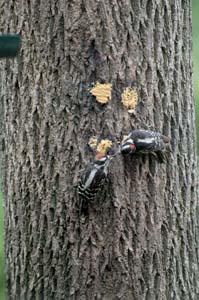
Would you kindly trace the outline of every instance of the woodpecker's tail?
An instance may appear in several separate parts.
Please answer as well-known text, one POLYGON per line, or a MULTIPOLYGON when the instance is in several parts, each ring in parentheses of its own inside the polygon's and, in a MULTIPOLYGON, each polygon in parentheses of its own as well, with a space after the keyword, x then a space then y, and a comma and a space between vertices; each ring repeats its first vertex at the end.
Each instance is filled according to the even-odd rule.
POLYGON ((166 162, 166 158, 165 153, 161 151, 157 151, 156 153, 155 151, 158 160, 160 164, 161 163, 165 163, 166 162))

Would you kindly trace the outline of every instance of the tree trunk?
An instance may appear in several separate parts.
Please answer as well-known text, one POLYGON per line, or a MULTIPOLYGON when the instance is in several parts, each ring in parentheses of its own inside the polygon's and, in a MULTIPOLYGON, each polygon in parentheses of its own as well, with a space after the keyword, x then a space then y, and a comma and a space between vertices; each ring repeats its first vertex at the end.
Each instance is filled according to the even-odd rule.
POLYGON ((81 0, 72 1, 57 0, 9 1, 1 0, 0 31, 20 32, 23 39, 21 53, 17 59, 2 61, 0 65, 3 181, 5 212, 5 245, 7 288, 7 299, 97 299, 108 300, 123 299, 144 300, 165 299, 184 300, 199 299, 198 228, 198 211, 194 112, 192 88, 191 31, 191 0, 142 1, 132 0, 111 1, 81 0), (172 138, 172 149, 166 164, 160 164, 149 155, 140 158, 122 157, 115 159, 110 168, 110 180, 105 196, 89 205, 88 215, 79 214, 77 205, 78 201, 75 189, 79 172, 93 157, 85 146, 92 135, 110 136, 119 139, 132 128, 154 129, 172 138), (112 99, 102 106, 89 91, 96 82, 112 83, 112 99), (136 112, 132 115, 121 104, 121 95, 125 87, 137 87, 139 97, 136 112))

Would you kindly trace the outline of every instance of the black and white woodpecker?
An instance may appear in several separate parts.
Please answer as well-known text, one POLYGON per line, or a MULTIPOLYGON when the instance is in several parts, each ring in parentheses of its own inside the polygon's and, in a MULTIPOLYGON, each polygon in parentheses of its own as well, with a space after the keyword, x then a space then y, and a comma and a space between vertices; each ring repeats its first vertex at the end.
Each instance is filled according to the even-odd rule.
POLYGON ((86 166, 82 174, 78 187, 78 192, 80 196, 83 200, 88 200, 86 201, 94 200, 97 194, 103 187, 105 183, 108 173, 108 167, 111 160, 113 156, 108 155, 104 155, 100 153, 97 153, 95 157, 95 158, 94 162, 86 166))
POLYGON ((170 140, 171 139, 167 137, 158 132, 146 130, 134 130, 129 133, 129 134, 121 144, 120 147, 121 154, 147 153, 155 153, 161 163, 165 161, 164 152, 166 150, 169 148, 170 140))

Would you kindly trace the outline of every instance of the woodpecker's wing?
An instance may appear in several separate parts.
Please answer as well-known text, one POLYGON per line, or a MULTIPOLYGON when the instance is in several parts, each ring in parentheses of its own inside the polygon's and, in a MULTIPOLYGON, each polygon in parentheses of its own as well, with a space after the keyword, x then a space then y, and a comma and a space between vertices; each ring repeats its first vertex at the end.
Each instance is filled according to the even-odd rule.
POLYGON ((83 173, 78 186, 78 192, 81 198, 87 201, 92 201, 95 197, 96 195, 99 191, 104 185, 106 177, 106 173, 100 167, 99 169, 94 166, 94 164, 89 164, 91 165, 88 165, 83 173))
POLYGON ((129 136, 134 139, 135 138, 143 139, 147 138, 151 138, 156 136, 160 136, 162 135, 158 132, 146 130, 134 130, 130 132, 129 136))
POLYGON ((99 169, 95 168, 93 164, 89 164, 85 169, 85 170, 82 175, 81 180, 81 185, 84 190, 89 189, 87 188, 95 189, 95 186, 97 189, 103 179, 105 179, 106 175, 102 169, 99 169))
POLYGON ((133 138, 137 137, 141 139, 144 139, 148 137, 149 138, 155 137, 159 137, 165 142, 163 143, 168 143, 170 142, 170 138, 161 134, 161 133, 153 131, 145 130, 134 130, 132 131, 131 131, 128 137, 132 137, 133 138))
POLYGON ((165 148, 165 144, 169 139, 161 134, 162 133, 152 131, 144 130, 133 130, 129 135, 132 139, 133 140, 136 147, 137 151, 157 151, 162 150, 165 148))

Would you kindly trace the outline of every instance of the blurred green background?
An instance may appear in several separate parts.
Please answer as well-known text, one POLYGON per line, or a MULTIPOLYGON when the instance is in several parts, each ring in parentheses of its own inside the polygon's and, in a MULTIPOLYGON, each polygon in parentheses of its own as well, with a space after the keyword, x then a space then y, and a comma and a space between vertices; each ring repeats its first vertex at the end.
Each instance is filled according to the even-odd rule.
POLYGON ((199 14, 199 0, 192 0, 192 10, 193 30, 193 75, 194 91, 194 95, 196 106, 196 125, 197 129, 198 145, 198 155, 199 153, 199 22, 198 18, 199 14))
MULTIPOLYGON (((199 11, 199 0, 192 0, 193 6, 193 58, 194 66, 193 70, 194 94, 196 106, 196 121, 198 140, 199 142, 199 23, 198 19, 199 11)), ((5 300, 4 291, 4 271, 3 250, 3 210, 2 199, 2 195, 0 192, 0 271, 1 269, 0 276, 0 300, 5 300)))
POLYGON ((5 299, 4 294, 4 270, 3 253, 3 221, 3 212, 2 197, 2 193, 0 193, 0 271, 1 269, 0 276, 0 300, 4 300, 5 299))

